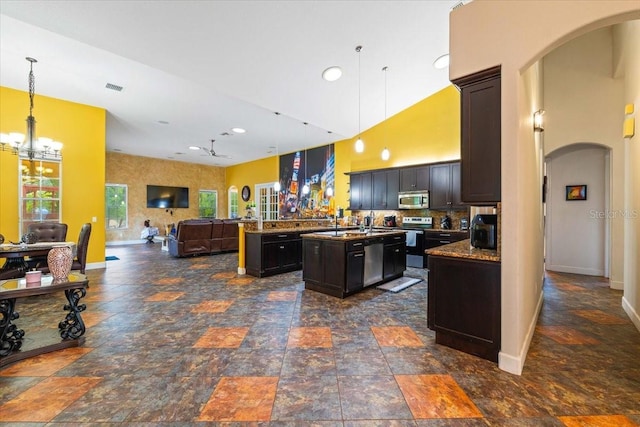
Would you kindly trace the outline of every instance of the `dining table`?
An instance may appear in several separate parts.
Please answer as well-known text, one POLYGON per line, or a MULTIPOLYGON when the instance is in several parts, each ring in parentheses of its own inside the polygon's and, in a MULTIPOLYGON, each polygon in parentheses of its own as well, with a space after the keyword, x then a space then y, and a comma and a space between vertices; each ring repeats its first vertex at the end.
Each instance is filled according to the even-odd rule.
POLYGON ((24 275, 29 268, 26 257, 47 256, 50 250, 56 246, 67 246, 71 247, 74 257, 76 253, 76 242, 64 241, 66 242, 38 242, 30 244, 22 243, 6 243, 0 244, 0 258, 6 258, 5 262, 0 269, 1 272, 14 271, 20 275, 24 275))

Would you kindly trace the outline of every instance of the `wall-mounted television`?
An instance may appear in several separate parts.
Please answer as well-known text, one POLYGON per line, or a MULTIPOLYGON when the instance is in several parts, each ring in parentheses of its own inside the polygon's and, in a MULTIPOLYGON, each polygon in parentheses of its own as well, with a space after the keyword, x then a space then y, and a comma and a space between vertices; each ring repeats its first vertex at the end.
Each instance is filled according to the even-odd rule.
POLYGON ((157 186, 158 185, 147 185, 147 208, 189 208, 189 188, 185 187, 157 186))

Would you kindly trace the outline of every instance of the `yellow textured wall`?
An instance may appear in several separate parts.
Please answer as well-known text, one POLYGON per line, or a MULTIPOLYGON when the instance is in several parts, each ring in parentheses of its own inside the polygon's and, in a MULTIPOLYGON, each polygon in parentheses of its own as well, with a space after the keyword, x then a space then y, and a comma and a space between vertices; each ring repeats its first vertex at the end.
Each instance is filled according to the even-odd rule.
POLYGON ((120 153, 107 152, 106 157, 106 183, 113 184, 126 184, 128 189, 128 227, 123 229, 107 229, 107 241, 116 241, 139 240, 144 221, 149 218, 151 225, 160 228, 160 233, 164 235, 164 225, 186 219, 198 218, 198 191, 203 190, 216 190, 218 194, 217 218, 227 218, 227 199, 225 183, 225 169, 220 167, 128 155, 120 153), (157 208, 146 208, 146 189, 148 185, 163 185, 189 188, 189 208, 184 208, 168 210, 157 208))
POLYGON ((451 85, 446 88, 404 110, 362 133, 365 149, 364 153, 356 153, 353 149, 357 135, 347 142, 351 146, 347 158, 337 158, 337 161, 350 163, 349 170, 355 171, 429 163, 460 159, 460 97, 457 89, 451 85), (381 152, 386 145, 392 153, 388 161, 381 160, 381 152))
POLYGON ((246 202, 242 201, 240 196, 240 192, 243 186, 248 185, 251 191, 251 200, 255 202, 255 184, 274 183, 278 176, 278 166, 277 155, 267 158, 232 166, 226 168, 226 190, 235 185, 239 192, 239 215, 244 215, 246 202))
MULTIPOLYGON (((105 232, 104 227, 104 187, 106 114, 104 109, 89 106, 42 96, 35 94, 33 113, 37 121, 36 135, 51 137, 63 143, 62 178, 62 216, 61 221, 68 224, 68 240, 77 240, 82 224, 87 222, 92 223, 92 232, 90 240, 87 263, 104 263, 105 232), (97 222, 91 222, 94 216, 97 222)), ((18 181, 18 158, 12 154, 0 151, 0 232, 7 240, 19 240, 18 181)), ((26 118, 29 112, 29 100, 27 92, 0 87, 0 132, 26 132, 26 118)))

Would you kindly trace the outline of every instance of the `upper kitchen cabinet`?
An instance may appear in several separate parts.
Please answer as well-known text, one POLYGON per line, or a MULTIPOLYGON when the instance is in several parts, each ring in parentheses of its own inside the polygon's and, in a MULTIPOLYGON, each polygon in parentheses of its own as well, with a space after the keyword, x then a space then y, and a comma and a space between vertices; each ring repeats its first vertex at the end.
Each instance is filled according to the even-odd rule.
POLYGON ((413 167, 407 167, 400 169, 400 192, 409 191, 427 191, 430 187, 430 173, 429 166, 417 166, 413 167))
POLYGON ((372 209, 372 172, 366 172, 364 173, 350 173, 350 191, 349 210, 368 210, 372 209))
POLYGON ((461 184, 462 202, 479 205, 484 204, 494 204, 500 201, 501 192, 501 69, 499 66, 452 81, 461 90, 461 184))
POLYGON ((392 169, 388 170, 383 170, 372 172, 372 209, 377 210, 394 210, 398 209, 398 195, 400 171, 397 169, 392 169))
POLYGON ((430 193, 429 195, 430 209, 440 209, 444 210, 451 209, 462 209, 467 207, 461 201, 460 176, 460 162, 434 164, 430 166, 430 193))

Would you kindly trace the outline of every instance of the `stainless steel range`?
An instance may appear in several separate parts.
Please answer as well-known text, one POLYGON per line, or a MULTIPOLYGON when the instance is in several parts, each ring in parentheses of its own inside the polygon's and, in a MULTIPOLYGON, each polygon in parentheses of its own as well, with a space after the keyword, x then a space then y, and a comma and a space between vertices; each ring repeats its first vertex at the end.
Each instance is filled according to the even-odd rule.
POLYGON ((408 267, 426 268, 425 262, 426 258, 424 252, 424 229, 429 229, 433 228, 433 217, 403 217, 401 227, 407 232, 406 245, 406 261, 408 267))

